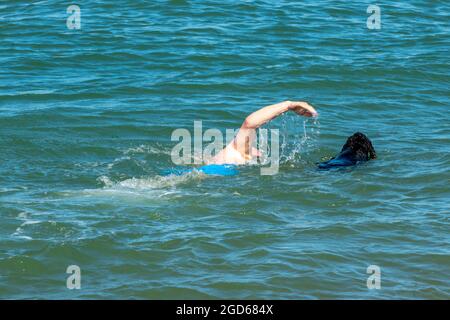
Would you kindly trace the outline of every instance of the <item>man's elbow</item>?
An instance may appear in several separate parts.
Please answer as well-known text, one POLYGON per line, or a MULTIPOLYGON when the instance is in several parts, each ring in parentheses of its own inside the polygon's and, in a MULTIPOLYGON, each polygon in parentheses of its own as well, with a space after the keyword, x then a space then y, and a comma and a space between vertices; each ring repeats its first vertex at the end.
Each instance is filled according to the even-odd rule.
POLYGON ((258 122, 251 116, 253 115, 249 115, 244 121, 242 125, 243 128, 248 129, 257 129, 259 126, 258 122))

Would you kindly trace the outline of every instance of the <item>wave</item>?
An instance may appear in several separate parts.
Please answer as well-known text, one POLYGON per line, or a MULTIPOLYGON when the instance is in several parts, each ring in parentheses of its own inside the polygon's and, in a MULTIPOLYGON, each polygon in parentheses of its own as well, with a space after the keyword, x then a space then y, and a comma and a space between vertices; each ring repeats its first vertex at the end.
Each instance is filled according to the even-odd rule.
POLYGON ((182 175, 154 176, 155 177, 140 178, 132 178, 117 182, 113 182, 106 176, 101 176, 98 180, 105 184, 103 190, 130 191, 136 190, 140 191, 144 191, 158 189, 168 189, 187 182, 194 180, 198 180, 204 178, 206 175, 198 171, 194 170, 190 172, 182 175))
POLYGON ((141 144, 141 145, 133 147, 131 147, 123 151, 124 156, 125 155, 142 154, 148 154, 153 155, 151 154, 162 155, 160 154, 167 155, 171 156, 171 149, 167 148, 163 148, 163 147, 159 145, 157 146, 147 145, 141 144))
POLYGON ((114 196, 113 197, 119 200, 146 199, 162 199, 179 196, 180 194, 185 195, 187 190, 181 191, 181 186, 186 185, 192 182, 197 182, 207 178, 207 174, 194 170, 190 172, 180 175, 172 175, 162 176, 158 175, 149 177, 131 178, 119 181, 113 181, 109 176, 100 176, 97 180, 103 184, 103 187, 96 189, 84 189, 81 194, 85 196, 108 197, 114 196))

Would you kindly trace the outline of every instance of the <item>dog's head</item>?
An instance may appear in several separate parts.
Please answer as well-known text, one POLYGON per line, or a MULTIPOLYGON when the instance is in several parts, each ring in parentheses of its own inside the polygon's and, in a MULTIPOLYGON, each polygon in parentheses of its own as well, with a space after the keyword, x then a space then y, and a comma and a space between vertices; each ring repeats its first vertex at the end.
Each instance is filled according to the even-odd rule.
POLYGON ((365 161, 377 158, 376 153, 374 148, 371 142, 367 136, 362 133, 358 132, 348 138, 341 151, 342 152, 350 150, 356 157, 360 161, 365 161))

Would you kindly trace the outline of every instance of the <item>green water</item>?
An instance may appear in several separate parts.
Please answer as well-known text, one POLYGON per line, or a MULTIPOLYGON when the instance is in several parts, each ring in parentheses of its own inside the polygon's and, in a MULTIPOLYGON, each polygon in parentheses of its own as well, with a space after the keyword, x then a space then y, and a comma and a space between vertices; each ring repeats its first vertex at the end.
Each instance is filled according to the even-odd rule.
POLYGON ((450 4, 446 1, 381 2, 381 30, 369 30, 366 25, 368 1, 338 3, 331 1, 156 1, 82 1, 80 30, 67 30, 67 5, 57 1, 0 2, 0 298, 187 299, 207 298, 322 299, 450 298, 450 209, 449 20, 450 4), (288 113, 269 124, 268 128, 280 128, 282 144, 279 174, 261 177, 259 166, 242 167, 237 177, 213 177, 193 172, 182 176, 162 176, 161 171, 174 167, 169 154, 175 144, 169 137, 176 128, 193 129, 194 121, 203 120, 203 128, 238 128, 246 115, 257 108, 288 99, 309 101, 321 114, 314 122, 288 113), (372 139, 379 158, 354 168, 319 172, 314 163, 333 156, 354 131, 362 131, 372 139), (81 270, 81 290, 66 289, 67 266, 76 264, 81 270), (372 264, 381 268, 381 289, 368 289, 366 268, 372 264))

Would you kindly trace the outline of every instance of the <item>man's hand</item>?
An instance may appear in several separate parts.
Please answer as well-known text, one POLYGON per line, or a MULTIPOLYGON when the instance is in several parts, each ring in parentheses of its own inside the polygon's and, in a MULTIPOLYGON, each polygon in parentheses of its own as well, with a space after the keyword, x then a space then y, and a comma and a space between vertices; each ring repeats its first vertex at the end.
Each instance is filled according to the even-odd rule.
POLYGON ((302 116, 311 117, 316 117, 318 116, 318 112, 310 105, 306 102, 300 101, 289 101, 288 109, 293 111, 302 116))

